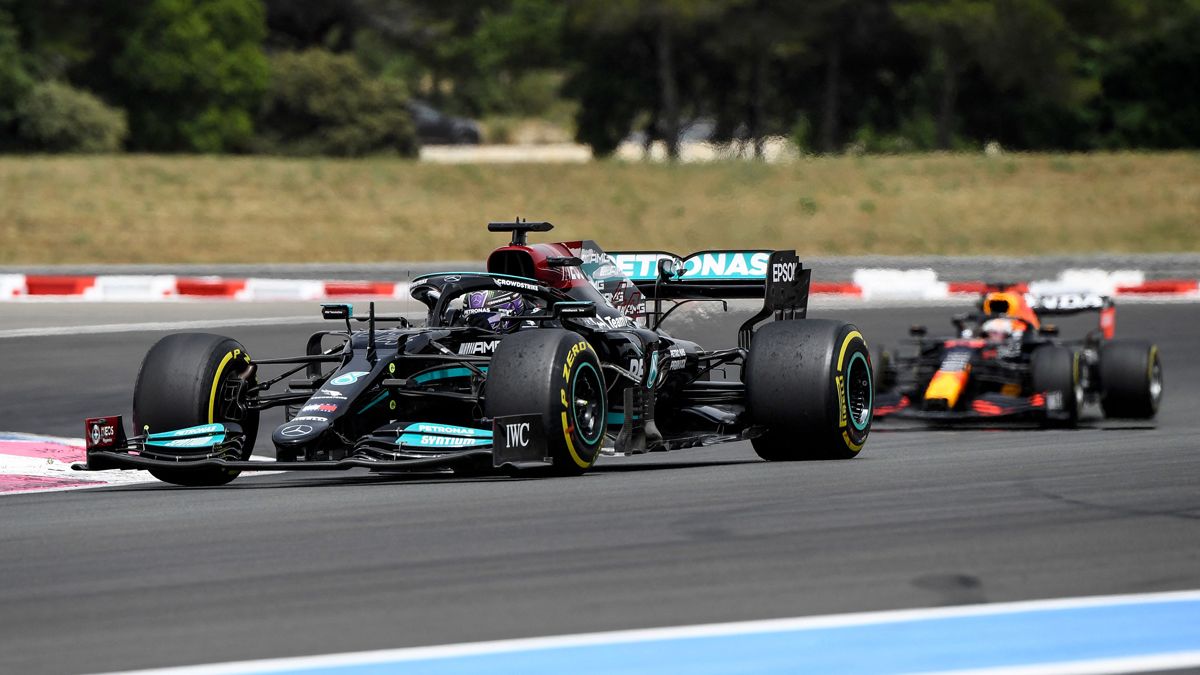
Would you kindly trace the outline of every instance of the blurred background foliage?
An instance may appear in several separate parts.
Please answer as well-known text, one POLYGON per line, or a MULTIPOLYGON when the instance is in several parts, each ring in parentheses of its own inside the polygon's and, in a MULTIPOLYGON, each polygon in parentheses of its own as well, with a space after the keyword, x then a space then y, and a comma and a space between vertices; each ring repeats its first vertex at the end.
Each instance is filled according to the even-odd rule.
POLYGON ((579 140, 603 157, 635 133, 641 142, 664 141, 670 154, 703 119, 703 141, 742 141, 759 151, 763 137, 786 135, 808 153, 889 152, 978 148, 991 141, 1019 150, 1166 149, 1200 145, 1200 0, 547 0, 0 0, 0 150, 11 152, 176 152, 346 155, 415 154, 418 145, 405 103, 412 96, 448 113, 482 119, 485 139, 493 142, 579 140))

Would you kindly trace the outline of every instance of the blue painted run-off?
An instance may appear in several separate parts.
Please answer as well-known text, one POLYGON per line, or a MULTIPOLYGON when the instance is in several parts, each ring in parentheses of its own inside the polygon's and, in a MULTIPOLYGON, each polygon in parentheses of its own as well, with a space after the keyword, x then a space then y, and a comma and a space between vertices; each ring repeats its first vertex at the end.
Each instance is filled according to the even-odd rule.
POLYGON ((691 674, 758 673, 826 673, 865 674, 932 671, 1047 664, 1172 654, 1200 650, 1200 599, 1065 608, 1020 610, 1002 614, 886 620, 850 626, 798 628, 746 634, 670 638, 609 644, 573 645, 517 651, 293 670, 308 673, 421 673, 431 675, 462 675, 468 673, 570 673, 574 674, 687 672, 691 674))

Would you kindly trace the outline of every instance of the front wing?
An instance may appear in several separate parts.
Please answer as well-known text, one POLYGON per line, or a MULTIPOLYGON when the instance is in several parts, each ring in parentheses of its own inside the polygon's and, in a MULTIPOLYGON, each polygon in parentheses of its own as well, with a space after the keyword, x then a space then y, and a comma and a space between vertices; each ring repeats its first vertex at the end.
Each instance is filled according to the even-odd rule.
POLYGON ((299 461, 281 461, 241 459, 244 435, 240 426, 230 423, 218 423, 126 438, 120 416, 86 419, 86 463, 72 465, 74 469, 94 471, 114 469, 188 469, 227 468, 242 471, 321 471, 366 468, 378 471, 403 471, 444 468, 491 459, 494 467, 548 463, 540 415, 518 415, 494 418, 492 430, 427 423, 417 423, 376 432, 358 441, 349 455, 338 459, 307 459, 299 461), (510 433, 513 427, 525 433, 510 433))
POLYGON ((983 394, 968 403, 963 409, 949 410, 928 410, 923 408, 920 400, 898 392, 886 392, 877 395, 873 412, 875 419, 897 418, 949 423, 960 422, 975 422, 999 420, 1040 419, 1048 414, 1046 394, 1037 393, 1028 397, 1010 396, 994 393, 983 394))

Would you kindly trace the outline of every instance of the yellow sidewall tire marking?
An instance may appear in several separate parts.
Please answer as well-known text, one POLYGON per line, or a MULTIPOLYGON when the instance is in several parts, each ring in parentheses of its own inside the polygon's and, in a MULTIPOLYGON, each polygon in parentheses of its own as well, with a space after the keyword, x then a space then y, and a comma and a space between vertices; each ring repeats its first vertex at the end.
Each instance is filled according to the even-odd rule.
POLYGON ((568 420, 566 412, 561 413, 564 436, 569 453, 576 464, 581 468, 585 469, 590 468, 591 463, 584 461, 578 454, 575 448, 568 430, 568 420))
MULTIPOLYGON (((845 355, 851 342, 857 337, 863 344, 865 350, 866 348, 866 342, 864 337, 859 331, 855 330, 848 333, 844 338, 841 346, 837 364, 837 371, 841 373, 845 359, 845 355)), ((857 453, 861 450, 864 444, 856 444, 850 439, 848 430, 843 430, 842 435, 845 444, 852 452, 857 453)), ((838 403, 841 408, 848 404, 843 400, 839 399, 838 403)))
POLYGON ((214 423, 215 399, 222 374, 227 364, 235 357, 235 352, 231 351, 225 355, 217 368, 211 388, 207 419, 207 423, 214 423))

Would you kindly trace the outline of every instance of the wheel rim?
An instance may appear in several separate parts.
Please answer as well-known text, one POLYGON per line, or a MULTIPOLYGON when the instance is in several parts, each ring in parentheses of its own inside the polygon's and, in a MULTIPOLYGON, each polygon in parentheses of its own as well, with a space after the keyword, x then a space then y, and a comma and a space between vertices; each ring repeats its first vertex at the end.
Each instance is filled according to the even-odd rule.
POLYGON ((245 407, 239 399, 244 383, 235 369, 231 367, 223 374, 219 388, 219 405, 212 421, 217 422, 224 421, 240 423, 245 420, 247 413, 245 407))
POLYGON ((870 422, 873 412, 873 392, 871 372, 866 359, 860 351, 853 355, 847 367, 846 382, 847 394, 847 404, 850 422, 855 429, 860 432, 866 429, 870 422))
POLYGON ((589 445, 596 443, 599 439, 603 429, 604 420, 603 389, 598 380, 598 373, 590 363, 585 362, 576 370, 572 384, 572 418, 577 432, 583 442, 589 445))

